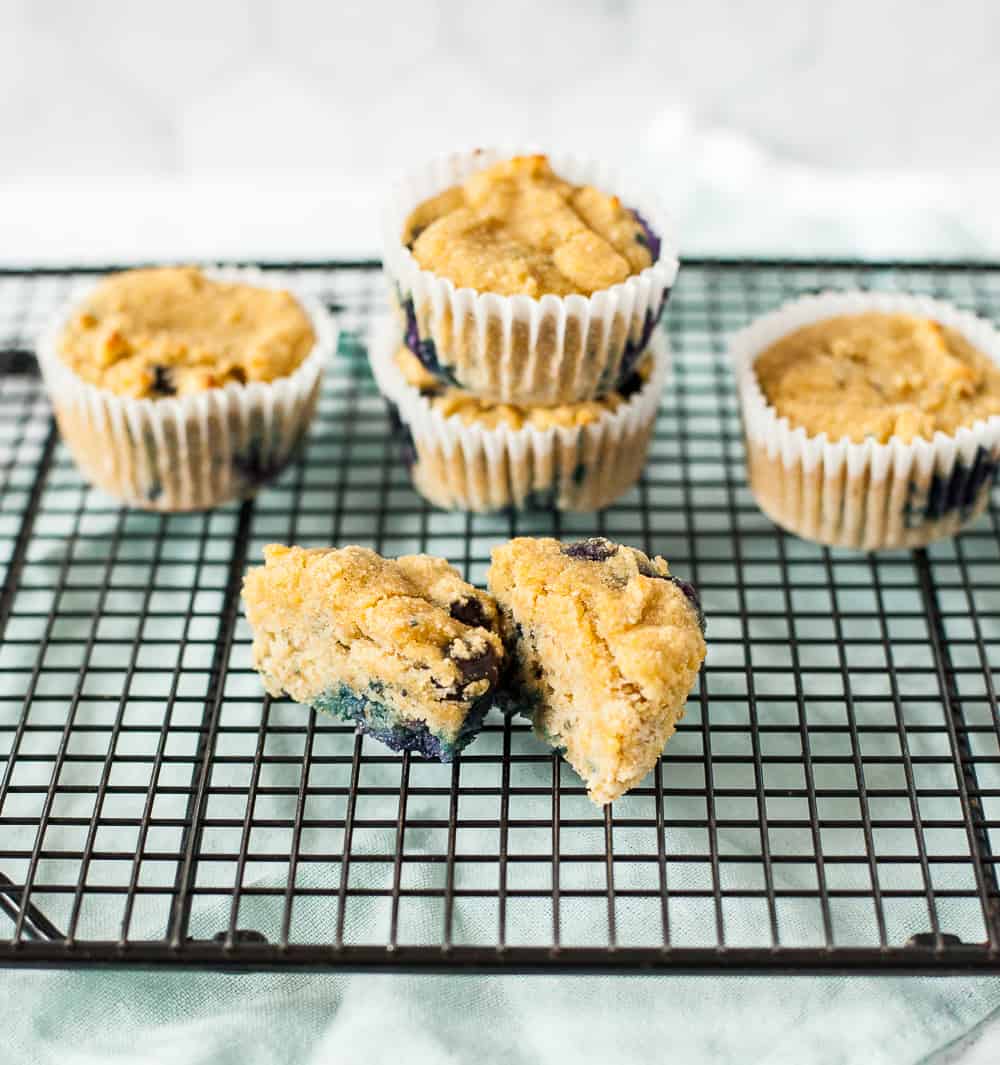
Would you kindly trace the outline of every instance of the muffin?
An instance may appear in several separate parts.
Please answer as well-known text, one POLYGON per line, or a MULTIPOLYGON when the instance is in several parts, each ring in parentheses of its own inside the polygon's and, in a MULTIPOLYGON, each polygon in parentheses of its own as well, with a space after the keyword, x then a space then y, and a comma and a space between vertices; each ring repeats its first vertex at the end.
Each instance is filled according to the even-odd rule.
POLYGON ((491 597, 467 584, 445 560, 424 555, 387 559, 366 548, 312 549, 271 545, 264 549, 264 565, 250 569, 244 581, 243 594, 247 617, 253 631, 252 660, 271 696, 287 693, 294 700, 348 721, 394 750, 412 750, 447 763, 477 735, 489 708, 504 660, 496 606, 491 597))
POLYGON ((385 270, 401 314, 406 344, 435 377, 495 402, 525 406, 549 406, 581 402, 612 392, 629 377, 652 334, 679 268, 670 224, 659 204, 598 166, 568 156, 551 160, 542 155, 507 157, 493 150, 446 156, 397 183, 385 216, 385 270))
POLYGON ((800 299, 760 319, 732 339, 731 352, 738 382, 746 440, 750 486, 761 509, 781 527, 818 543, 866 549, 916 547, 953 534, 986 508, 1000 451, 1000 335, 988 322, 939 301, 900 295, 861 293, 831 293, 800 299))
POLYGON ((127 271, 101 280, 57 316, 40 340, 37 355, 63 439, 85 479, 128 505, 158 511, 197 510, 251 495, 283 469, 302 442, 315 408, 323 364, 336 345, 336 329, 318 302, 283 291, 258 271, 165 267, 127 271))
POLYGON ((668 368, 667 344, 660 334, 620 387, 598 399, 552 407, 526 407, 492 402, 453 386, 444 385, 402 345, 393 323, 382 323, 371 351, 372 366, 380 388, 389 403, 395 428, 417 490, 436 506, 482 512, 507 508, 553 508, 587 512, 607 505, 634 485, 644 465, 668 368))
POLYGON ((673 576, 663 558, 649 558, 642 552, 598 537, 567 545, 552 539, 517 538, 493 550, 487 583, 500 609, 503 635, 511 660, 509 682, 513 704, 532 717, 538 738, 558 749, 586 783, 590 799, 597 804, 609 803, 640 783, 655 764, 684 712, 685 704, 706 653, 704 616, 693 587, 673 576))

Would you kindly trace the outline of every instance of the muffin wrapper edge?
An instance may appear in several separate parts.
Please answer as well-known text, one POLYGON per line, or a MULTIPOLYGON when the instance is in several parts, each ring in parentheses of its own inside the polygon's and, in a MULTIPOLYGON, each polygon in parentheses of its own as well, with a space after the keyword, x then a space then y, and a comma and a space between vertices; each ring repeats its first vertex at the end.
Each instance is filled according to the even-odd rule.
POLYGON ((659 240, 659 253, 652 265, 621 283, 587 296, 504 296, 456 287, 453 282, 421 267, 400 239, 406 218, 419 203, 516 152, 490 149, 442 156, 395 183, 384 217, 384 270, 416 353, 432 373, 490 400, 518 405, 553 405, 584 401, 612 391, 647 345, 664 308, 679 267, 674 240, 674 225, 656 198, 636 188, 604 166, 569 155, 551 155, 553 170, 575 184, 587 184, 617 195, 659 240))
POLYGON ((634 485, 644 466, 663 387, 669 372, 669 352, 665 338, 657 333, 650 346, 655 361, 651 377, 625 403, 588 425, 573 428, 493 427, 466 423, 457 415, 446 417, 401 376, 392 358, 400 343, 399 328, 391 321, 381 322, 369 353, 377 383, 399 422, 398 428, 411 446, 412 475, 417 490, 438 507, 485 512, 504 509, 551 508, 573 511, 591 511, 607 505, 634 485))
POLYGON ((828 545, 867 550, 920 546, 954 534, 986 508, 1000 456, 1000 415, 948 434, 938 431, 930 441, 920 438, 908 443, 894 436, 887 442, 830 442, 824 434, 809 436, 804 428, 794 428, 766 401, 754 370, 755 358, 778 339, 809 323, 835 316, 877 311, 929 317, 961 333, 982 352, 1000 365, 1000 334, 988 321, 939 300, 893 293, 827 292, 800 298, 752 322, 730 339, 729 350, 736 378, 744 429, 750 487, 759 506, 776 524, 804 538, 828 545))
MULTIPOLYGON (((79 290, 44 330, 37 347, 38 360, 63 440, 86 480, 128 505, 142 509, 171 512, 207 509, 232 499, 249 497, 280 473, 302 445, 316 406, 324 365, 337 343, 337 327, 317 300, 292 292, 307 314, 317 338, 312 351, 292 374, 268 383, 235 384, 174 398, 152 400, 120 396, 82 380, 58 355, 57 344, 62 326, 88 290, 79 290)), ((274 282, 261 271, 250 268, 204 268, 211 279, 274 287, 274 282)))

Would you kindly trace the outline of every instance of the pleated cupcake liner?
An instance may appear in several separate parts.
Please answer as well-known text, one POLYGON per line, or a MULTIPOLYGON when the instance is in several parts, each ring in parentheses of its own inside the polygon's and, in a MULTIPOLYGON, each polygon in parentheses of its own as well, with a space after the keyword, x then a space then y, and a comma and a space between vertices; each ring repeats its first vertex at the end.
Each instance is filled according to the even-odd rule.
POLYGON ((381 322, 369 354, 376 380, 393 413, 395 427, 416 488, 429 501, 442 508, 485 512, 506 509, 552 509, 587 512, 604 507, 626 492, 636 482, 645 463, 664 384, 669 372, 669 351, 664 336, 655 334, 649 349, 653 359, 652 373, 640 388, 614 411, 609 410, 591 424, 571 428, 468 424, 457 414, 446 416, 402 376, 393 358, 402 341, 397 324, 389 320, 381 322))
POLYGON ((658 199, 603 165, 571 155, 550 155, 554 172, 576 185, 590 185, 619 197, 640 219, 653 260, 652 265, 622 282, 590 295, 504 296, 456 286, 453 281, 422 268, 400 238, 408 215, 422 202, 517 152, 484 149, 439 157, 395 183, 384 216, 384 269, 403 323, 407 345, 431 372, 442 379, 493 401, 518 405, 553 405, 585 401, 612 391, 630 372, 655 330, 679 268, 673 224, 658 199))
POLYGON ((730 354, 737 381, 746 442, 750 488, 762 510, 780 527, 821 544, 867 550, 921 546, 954 534, 985 510, 1000 457, 1000 416, 993 416, 950 434, 936 432, 931 440, 917 438, 909 443, 895 436, 884 444, 871 439, 858 443, 828 440, 827 434, 809 435, 803 427, 795 428, 767 402, 754 369, 757 357, 780 338, 808 324, 836 316, 869 312, 900 313, 930 318, 962 334, 984 354, 1000 365, 1000 333, 987 321, 936 299, 892 293, 830 292, 800 298, 760 318, 730 338, 730 354))
MULTIPOLYGON (((337 329, 324 306, 311 297, 293 293, 310 320, 316 339, 313 349, 292 374, 268 383, 230 384, 183 396, 155 399, 125 397, 82 380, 58 355, 58 342, 61 331, 88 291, 82 290, 60 310, 44 331, 37 346, 38 360, 63 440, 85 479, 132 508, 159 511, 187 511, 204 509, 251 495, 279 474, 301 447, 316 407, 324 365, 337 343, 337 329)), ((250 268, 205 268, 205 275, 214 280, 274 288, 282 287, 261 271, 250 268)))

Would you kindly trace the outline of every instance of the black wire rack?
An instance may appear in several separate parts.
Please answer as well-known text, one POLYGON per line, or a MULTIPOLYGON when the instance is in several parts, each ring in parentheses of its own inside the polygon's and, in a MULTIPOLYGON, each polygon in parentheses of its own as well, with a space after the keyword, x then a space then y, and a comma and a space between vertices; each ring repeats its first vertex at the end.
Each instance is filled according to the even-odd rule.
POLYGON ((1000 972, 1000 905, 995 856, 1000 828, 1000 739, 995 688, 1000 661, 1000 511, 994 508, 961 537, 921 551, 866 555, 822 549, 781 533, 758 511, 746 489, 737 405, 724 355, 725 334, 796 294, 826 288, 889 288, 933 294, 1000 320, 1000 266, 688 261, 666 316, 676 363, 643 482, 613 507, 595 516, 451 514, 430 509, 411 489, 364 359, 363 341, 384 297, 372 262, 268 267, 328 303, 350 335, 328 375, 307 456, 253 501, 200 514, 163 516, 123 510, 84 485, 58 440, 31 352, 31 338, 83 271, 6 271, 0 278, 0 963, 17 965, 602 972, 1000 972), (491 716, 482 737, 451 767, 396 755, 338 722, 265 697, 249 662, 249 634, 238 605, 241 576, 266 543, 367 544, 388 555, 424 550, 444 555, 481 584, 492 545, 515 534, 577 537, 598 532, 661 554, 700 587, 709 619, 709 657, 678 733, 645 783, 604 811, 591 806, 576 775, 534 740, 525 722, 491 716))

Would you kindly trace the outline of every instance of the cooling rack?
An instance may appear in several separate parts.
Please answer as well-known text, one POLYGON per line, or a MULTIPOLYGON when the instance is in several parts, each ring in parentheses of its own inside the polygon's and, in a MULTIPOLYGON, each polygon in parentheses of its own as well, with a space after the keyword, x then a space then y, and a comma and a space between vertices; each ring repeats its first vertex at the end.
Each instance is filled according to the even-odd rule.
POLYGON ((364 339, 384 300, 375 263, 281 264, 265 268, 326 300, 349 335, 327 377, 307 456, 255 500, 202 514, 162 516, 122 510, 80 481, 54 430, 31 352, 31 337, 82 271, 8 271, 0 275, 0 959, 6 965, 543 972, 1000 972, 1000 904, 994 855, 1000 823, 1000 750, 995 685, 1000 662, 1000 553, 996 507, 960 538, 922 551, 864 555, 820 549, 777 531, 747 493, 736 401, 723 354, 725 334, 803 291, 856 286, 928 293, 1000 319, 1000 266, 696 261, 685 263, 666 318, 676 364, 642 484, 597 516, 443 514, 412 492, 364 359, 364 339), (590 805, 576 776, 534 740, 525 722, 492 716, 481 738, 451 767, 393 755, 338 722, 265 697, 249 662, 249 634, 238 605, 241 576, 266 543, 367 544, 384 553, 442 553, 480 584, 494 543, 519 533, 577 537, 598 532, 662 554, 700 587, 709 619, 710 654, 678 733, 644 785, 603 811, 590 805))

